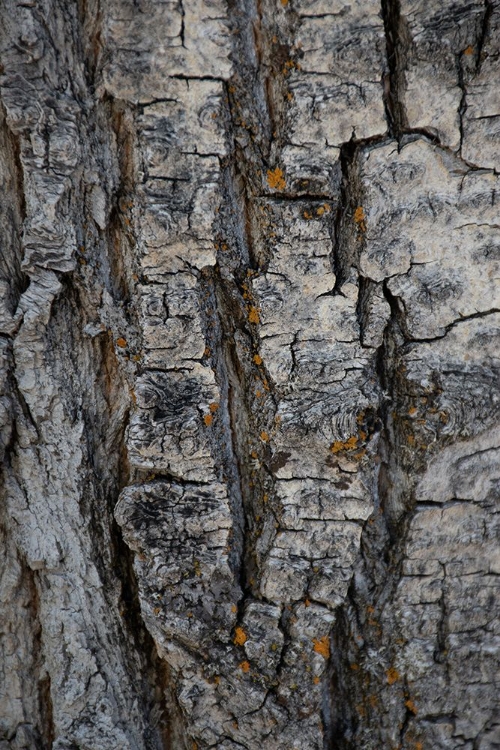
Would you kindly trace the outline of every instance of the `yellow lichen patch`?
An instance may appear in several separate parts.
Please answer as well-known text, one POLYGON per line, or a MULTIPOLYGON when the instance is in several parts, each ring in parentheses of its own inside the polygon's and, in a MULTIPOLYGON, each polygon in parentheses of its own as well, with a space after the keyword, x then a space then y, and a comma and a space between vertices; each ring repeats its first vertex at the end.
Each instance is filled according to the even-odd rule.
POLYGON ((417 408, 415 407, 411 407, 408 411, 409 416, 414 416, 417 412, 417 408))
POLYGON ((360 670, 359 669, 359 665, 356 663, 351 663, 350 665, 350 669, 354 671, 360 670))
POLYGON ((307 597, 304 602, 304 605, 306 608, 310 606, 311 603, 309 599, 307 597))
POLYGON ((346 441, 335 441, 330 447, 330 451, 334 454, 344 451, 352 450, 357 447, 358 438, 356 436, 352 436, 346 441))
POLYGON ((263 442, 269 442, 269 436, 267 432, 263 431, 260 433, 260 437, 263 442))
POLYGON ((250 664, 249 662, 245 660, 239 664, 239 668, 245 673, 247 673, 250 669, 250 664))
POLYGON ((312 213, 309 211, 304 209, 303 216, 306 220, 311 220, 313 217, 312 213))
POLYGON ((121 337, 116 340, 116 345, 121 348, 125 348, 127 345, 127 340, 121 337))
POLYGON ((330 655, 330 651, 329 636, 324 636, 318 639, 313 639, 314 648, 313 649, 315 652, 320 654, 323 658, 328 659, 330 655))
POLYGON ((219 404, 215 402, 209 404, 209 409, 211 413, 215 413, 219 408, 219 404))
POLYGON ((470 45, 464 50, 464 54, 469 56, 473 54, 474 54, 474 47, 470 45))
POLYGON ((261 365, 263 361, 259 354, 255 354, 253 357, 253 361, 256 365, 260 366, 261 365))
POLYGON ((423 750, 423 743, 419 741, 415 743, 415 750, 423 750))
POLYGON ((248 318, 249 322, 254 324, 258 324, 260 321, 259 313, 256 307, 252 306, 251 308, 250 306, 248 318))
POLYGON ((203 418, 204 422, 207 427, 211 426, 212 422, 213 422, 213 418, 212 414, 205 414, 203 418))
POLYGON ((284 174, 282 168, 277 167, 273 170, 267 170, 267 179, 269 186, 273 189, 280 190, 284 190, 286 186, 286 182, 284 178, 284 174))
POLYGON ((357 225, 360 232, 366 232, 366 219, 363 207, 358 205, 354 213, 354 221, 357 225))
POLYGON ((323 206, 319 206, 316 211, 316 215, 321 217, 325 212, 325 207, 323 206))
POLYGON ((197 577, 201 577, 201 567, 200 563, 196 558, 193 563, 193 566, 195 574, 197 577))
POLYGON ((236 613, 237 611, 237 605, 233 604, 231 607, 231 611, 232 613, 236 613))
POLYGON ((408 710, 415 715, 418 713, 417 709, 413 700, 409 699, 405 701, 405 705, 408 710))
POLYGON ((313 682, 316 686, 317 685, 320 683, 320 677, 318 676, 314 676, 313 678, 313 682))
POLYGON ((386 671, 387 684, 392 685, 398 680, 399 680, 399 673, 393 666, 386 671))
POLYGON ((233 640, 234 644, 242 647, 247 640, 247 636, 244 630, 241 626, 237 626, 235 630, 235 636, 233 640))

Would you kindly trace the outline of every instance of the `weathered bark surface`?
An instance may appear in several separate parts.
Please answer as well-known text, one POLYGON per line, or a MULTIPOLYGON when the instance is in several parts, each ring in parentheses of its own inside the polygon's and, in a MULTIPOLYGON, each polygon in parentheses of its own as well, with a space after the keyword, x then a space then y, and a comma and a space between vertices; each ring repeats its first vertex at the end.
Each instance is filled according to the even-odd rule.
POLYGON ((127 750, 378 748, 487 750, 500 746, 499 528, 500 372, 500 4, 487 1, 357 0, 87 0, 3 0, 1 17, 0 144, 0 282, 1 408, 0 749, 127 750))

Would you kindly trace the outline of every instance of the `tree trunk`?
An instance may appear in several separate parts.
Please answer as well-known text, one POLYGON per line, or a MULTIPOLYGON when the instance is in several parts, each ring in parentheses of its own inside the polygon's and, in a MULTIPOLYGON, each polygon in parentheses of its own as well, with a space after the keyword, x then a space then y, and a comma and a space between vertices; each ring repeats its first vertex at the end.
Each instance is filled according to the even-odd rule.
POLYGON ((500 747, 499 508, 500 185, 500 5, 491 0, 344 2, 329 0, 3 0, 1 21, 0 204, 1 487, 0 750, 191 750, 440 749, 486 750, 500 747))

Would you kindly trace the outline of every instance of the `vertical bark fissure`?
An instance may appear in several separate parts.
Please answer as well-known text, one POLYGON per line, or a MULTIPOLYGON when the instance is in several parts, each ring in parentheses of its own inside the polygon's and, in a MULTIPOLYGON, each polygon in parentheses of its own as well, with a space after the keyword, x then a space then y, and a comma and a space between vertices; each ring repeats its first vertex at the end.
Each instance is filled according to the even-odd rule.
POLYGON ((400 0, 381 0, 381 9, 384 25, 386 40, 387 58, 389 69, 388 84, 385 96, 385 103, 390 135, 398 137, 408 128, 408 118, 406 113, 404 101, 405 81, 405 73, 407 58, 410 50, 411 40, 406 30, 405 20, 402 16, 400 0))
MULTIPOLYGON (((333 634, 330 701, 331 721, 326 746, 340 750, 353 750, 361 746, 372 747, 368 738, 372 727, 372 717, 376 715, 379 689, 376 685, 384 662, 390 668, 378 621, 381 612, 390 601, 398 581, 401 567, 401 553, 408 520, 397 502, 395 507, 392 499, 393 477, 397 475, 397 448, 394 437, 392 410, 395 402, 395 376, 399 349, 406 339, 401 330, 406 328, 403 313, 398 301, 383 282, 382 292, 390 308, 390 317, 386 325, 382 342, 376 351, 375 364, 380 396, 374 429, 380 432, 376 461, 378 465, 372 488, 373 514, 363 525, 360 543, 360 554, 345 601, 338 609, 333 634), (363 723, 368 729, 363 735, 363 723)), ((359 257, 365 244, 366 220, 360 166, 364 152, 372 143, 345 144, 341 153, 343 178, 341 200, 336 225, 339 278, 345 281, 352 267, 359 268, 359 257), (357 211, 355 238, 351 227, 357 211)), ((357 313, 360 329, 360 343, 364 341, 366 313, 365 309, 375 282, 359 274, 357 313)), ((401 135, 401 119, 395 126, 401 135)), ((405 725, 410 719, 410 712, 406 711, 405 725)))
POLYGON ((259 557, 256 547, 262 528, 262 519, 265 514, 262 498, 266 492, 271 494, 269 473, 265 469, 267 449, 258 435, 269 429, 269 415, 263 414, 253 395, 254 381, 263 378, 269 409, 273 399, 264 363, 256 364, 259 356, 258 311, 254 304, 251 288, 252 279, 259 271, 262 263, 255 246, 253 205, 259 193, 262 169, 268 162, 275 126, 271 110, 270 91, 263 77, 263 68, 266 51, 266 32, 263 28, 262 10, 259 3, 251 5, 236 2, 231 5, 231 17, 235 34, 234 60, 235 74, 226 86, 232 142, 231 158, 224 168, 223 181, 226 197, 219 219, 218 267, 215 278, 218 310, 222 335, 221 348, 227 380, 228 415, 244 521, 242 538, 240 582, 244 597, 239 604, 240 616, 244 612, 245 604, 253 598, 262 598, 258 591, 260 582, 259 557))

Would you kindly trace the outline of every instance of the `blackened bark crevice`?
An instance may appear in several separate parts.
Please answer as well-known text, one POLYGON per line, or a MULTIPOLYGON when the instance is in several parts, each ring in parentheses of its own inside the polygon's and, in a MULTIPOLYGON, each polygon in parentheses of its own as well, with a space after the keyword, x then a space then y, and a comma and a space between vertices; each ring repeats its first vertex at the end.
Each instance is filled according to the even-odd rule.
MULTIPOLYGON (((380 396, 376 424, 379 431, 376 480, 372 491, 374 503, 373 513, 363 525, 360 544, 361 552, 344 604, 339 607, 332 635, 330 708, 331 724, 327 747, 338 750, 374 749, 380 746, 381 736, 376 733, 382 711, 383 685, 391 669, 393 644, 385 644, 380 620, 384 609, 389 606, 401 576, 402 556, 412 503, 410 486, 397 486, 403 477, 399 463, 399 436, 394 424, 394 408, 399 399, 399 382, 400 352, 407 340, 405 315, 399 299, 392 295, 386 281, 380 287, 389 306, 390 314, 375 360, 380 396)), ((359 268, 359 253, 365 244, 366 222, 362 185, 359 171, 364 145, 349 144, 341 153, 343 160, 343 191, 338 215, 337 234, 341 253, 339 275, 345 283, 352 267, 359 268)), ((371 279, 360 276, 357 309, 361 341, 364 335, 365 308, 375 283, 371 279)), ((408 709, 404 708, 405 721, 409 721, 408 709)))
POLYGON ((495 9, 495 4, 493 0, 485 0, 484 5, 484 11, 479 38, 477 43, 476 62, 476 75, 480 73, 481 71, 482 64, 485 58, 484 52, 484 48, 490 34, 492 17, 495 9))
POLYGON ((389 134, 398 138, 409 126, 404 100, 404 94, 406 85, 405 72, 412 43, 411 37, 408 32, 406 20, 402 14, 400 0, 381 0, 381 9, 384 25, 386 40, 387 59, 389 68, 389 73, 385 80, 384 93, 385 106, 388 123, 389 134))

